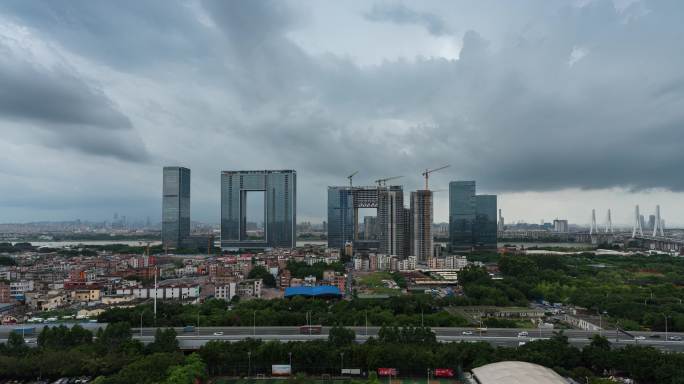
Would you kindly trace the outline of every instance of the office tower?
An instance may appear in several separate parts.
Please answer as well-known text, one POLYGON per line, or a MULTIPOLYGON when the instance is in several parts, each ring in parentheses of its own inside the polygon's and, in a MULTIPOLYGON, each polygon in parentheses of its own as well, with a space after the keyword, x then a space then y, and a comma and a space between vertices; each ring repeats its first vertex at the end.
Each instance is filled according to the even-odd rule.
POLYGON ((377 216, 364 216, 364 240, 373 240, 377 239, 377 231, 378 233, 377 224, 377 216))
POLYGON ((393 255, 402 258, 406 257, 406 245, 404 236, 405 226, 405 215, 403 201, 403 191, 401 186, 391 186, 378 189, 377 204, 378 208, 379 248, 380 254, 393 255))
POLYGON ((265 170, 261 171, 222 171, 221 176, 221 248, 270 248, 277 247, 294 248, 296 243, 296 172, 292 170, 265 170), (264 224, 263 236, 256 238, 247 234, 248 209, 254 209, 259 213, 263 213, 263 219, 259 218, 264 224))
POLYGON ((455 181, 449 183, 449 232, 450 244, 453 250, 469 250, 474 246, 473 231, 476 212, 475 193, 475 181, 455 181))
POLYGON ((410 208, 403 208, 403 250, 402 254, 406 256, 403 257, 407 257, 411 255, 412 245, 412 240, 411 236, 412 230, 412 225, 411 212, 410 208))
POLYGON ((644 215, 639 215, 639 219, 641 228, 644 229, 648 229, 645 224, 645 219, 644 215))
POLYGON ((476 215, 474 233, 474 242, 477 247, 491 249, 495 249, 497 246, 497 223, 496 219, 497 205, 497 195, 475 195, 476 207, 476 215))
POLYGON ((452 250, 470 250, 474 248, 497 248, 497 235, 496 214, 497 208, 496 195, 476 195, 476 186, 475 181, 454 181, 449 184, 449 237, 452 250))
POLYGON ((340 249, 344 248, 346 243, 353 241, 355 228, 354 217, 354 202, 353 195, 349 187, 330 186, 328 189, 328 212, 327 221, 328 247, 340 249))
POLYGON ((162 243, 165 248, 173 248, 182 247, 184 242, 190 237, 190 169, 182 167, 163 167, 163 196, 162 219, 162 243))
POLYGON ((410 241, 411 250, 410 255, 417 257, 419 261, 426 261, 433 256, 433 239, 432 232, 433 210, 433 203, 432 192, 428 190, 420 190, 411 192, 410 211, 410 215, 411 219, 410 224, 410 241))
POLYGON ((656 215, 652 215, 654 214, 650 215, 649 216, 648 223, 648 227, 645 229, 652 230, 655 228, 656 222, 656 215))

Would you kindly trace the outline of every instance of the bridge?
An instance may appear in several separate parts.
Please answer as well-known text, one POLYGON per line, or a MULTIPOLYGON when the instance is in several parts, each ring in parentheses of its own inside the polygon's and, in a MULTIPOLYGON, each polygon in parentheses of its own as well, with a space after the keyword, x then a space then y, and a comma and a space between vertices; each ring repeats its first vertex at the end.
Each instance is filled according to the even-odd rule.
MULTIPOLYGON (((206 327, 196 328, 191 332, 183 332, 184 328, 174 328, 178 334, 177 338, 180 349, 189 351, 198 349, 210 341, 232 342, 249 339, 274 340, 283 342, 298 341, 327 340, 330 327, 322 327, 321 334, 300 334, 300 327, 283 326, 279 327, 206 327)), ((516 347, 528 342, 552 337, 555 330, 542 328, 529 329, 517 328, 490 328, 485 331, 475 328, 447 327, 431 328, 439 342, 487 342, 494 346, 512 346, 516 347)), ((608 338, 614 347, 623 347, 627 345, 648 345, 662 350, 677 351, 684 351, 684 333, 670 332, 619 332, 615 330, 589 331, 579 330, 565 330, 564 334, 572 345, 580 347, 590 344, 592 336, 599 334, 608 338)), ((378 335, 380 327, 348 327, 356 332, 356 342, 362 343, 378 335)), ((152 342, 157 328, 132 328, 133 338, 146 344, 152 342)), ((15 327, 9 326, 0 326, 0 342, 6 342, 8 334, 15 327)), ((36 346, 35 334, 27 338, 29 345, 36 346)), ((92 324, 92 326, 105 326, 105 324, 92 324)), ((43 326, 36 326, 37 330, 43 326)))

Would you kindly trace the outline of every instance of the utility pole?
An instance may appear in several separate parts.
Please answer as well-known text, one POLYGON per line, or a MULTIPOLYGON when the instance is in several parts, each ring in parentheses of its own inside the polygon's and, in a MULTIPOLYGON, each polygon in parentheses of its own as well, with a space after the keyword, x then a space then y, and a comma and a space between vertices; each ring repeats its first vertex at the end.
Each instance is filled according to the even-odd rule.
POLYGON ((154 273, 154 300, 154 314, 155 326, 156 326, 157 306, 158 287, 157 276, 158 270, 156 265, 155 264, 154 273))

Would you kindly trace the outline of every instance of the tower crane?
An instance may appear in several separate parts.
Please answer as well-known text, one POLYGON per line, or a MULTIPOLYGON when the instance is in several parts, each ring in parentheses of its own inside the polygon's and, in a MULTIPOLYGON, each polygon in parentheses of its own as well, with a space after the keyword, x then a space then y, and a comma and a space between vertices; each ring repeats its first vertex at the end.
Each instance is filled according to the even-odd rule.
POLYGON ((359 173, 358 169, 357 171, 354 172, 348 176, 346 177, 349 179, 349 183, 351 189, 352 187, 352 180, 355 175, 359 173))
POLYGON ((392 180, 397 179, 402 177, 404 176, 392 176, 394 177, 382 178, 374 181, 377 183, 378 187, 381 187, 386 186, 386 182, 392 180))
POLYGON ((435 169, 429 170, 431 169, 425 169, 425 173, 424 171, 422 174, 425 178, 425 190, 428 190, 428 179, 430 174, 437 171, 444 169, 449 167, 451 165, 446 165, 435 169))

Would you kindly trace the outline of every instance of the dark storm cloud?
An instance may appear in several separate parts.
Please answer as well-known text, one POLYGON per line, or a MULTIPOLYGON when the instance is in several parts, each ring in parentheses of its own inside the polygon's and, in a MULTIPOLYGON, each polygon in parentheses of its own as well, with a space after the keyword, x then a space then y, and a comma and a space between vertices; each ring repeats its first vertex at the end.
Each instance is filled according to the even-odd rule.
POLYGON ((389 22, 399 24, 409 24, 418 25, 426 28, 429 33, 436 36, 448 35, 452 35, 453 33, 443 20, 438 16, 432 13, 416 11, 400 3, 383 3, 375 4, 365 15, 367 20, 379 22, 389 22))
POLYGON ((4 53, 0 61, 0 125, 3 121, 25 124, 27 129, 39 129, 34 137, 35 141, 51 147, 72 149, 89 154, 109 156, 130 161, 142 161, 148 158, 146 150, 133 128, 130 120, 101 92, 86 83, 65 67, 46 68, 18 58, 8 46, 3 46, 0 40, 0 52, 4 53))
POLYGON ((197 20, 192 17, 192 10, 184 3, 173 3, 159 0, 145 1, 132 0, 104 1, 37 0, 33 1, 8 0, 0 2, 0 14, 8 15, 10 19, 40 31, 45 39, 56 39, 67 48, 114 67, 140 69, 147 65, 170 65, 187 62, 192 63, 205 58, 209 49, 207 45, 208 40, 203 38, 207 32, 205 28, 198 28, 197 20))
MULTIPOLYGON (((266 168, 295 168, 300 173, 301 214, 323 216, 325 184, 346 184, 345 174, 361 169, 360 182, 403 173, 407 189, 420 185, 420 170, 449 163, 452 167, 435 177, 435 188, 443 188, 450 179, 473 179, 490 191, 549 191, 571 188, 594 189, 620 187, 636 190, 656 188, 684 191, 684 180, 677 177, 684 155, 678 145, 684 141, 684 51, 678 48, 684 32, 684 6, 679 2, 645 2, 618 12, 609 1, 598 0, 581 7, 556 5, 543 0, 517 3, 501 2, 501 7, 514 7, 516 14, 535 14, 502 27, 498 35, 487 36, 473 20, 471 30, 456 36, 446 23, 448 12, 415 10, 399 3, 377 3, 358 20, 382 21, 385 28, 396 28, 397 23, 423 26, 441 42, 453 38, 461 48, 458 60, 435 57, 386 60, 375 65, 361 66, 345 55, 310 53, 291 36, 306 21, 290 3, 282 1, 204 1, 196 2, 0 2, 3 15, 36 31, 44 39, 57 42, 70 52, 117 71, 117 79, 130 75, 136 85, 141 78, 154 86, 134 88, 126 98, 141 106, 137 119, 106 96, 68 70, 2 65, 0 80, 17 91, 1 93, 0 118, 29 119, 53 134, 54 142, 76 146, 81 152, 106 153, 122 158, 147 157, 158 166, 168 161, 191 164, 194 180, 215 180, 217 169, 266 168), (147 152, 137 133, 138 128, 155 148, 147 152)), ((141 179, 158 180, 155 166, 135 171, 141 179)), ((361 44, 403 45, 403 41, 379 41, 371 36, 361 44)), ((216 195, 209 196, 206 205, 215 206, 216 195)), ((489 8, 479 22, 486 25, 489 8)), ((329 28, 340 31, 333 19, 329 28)))

